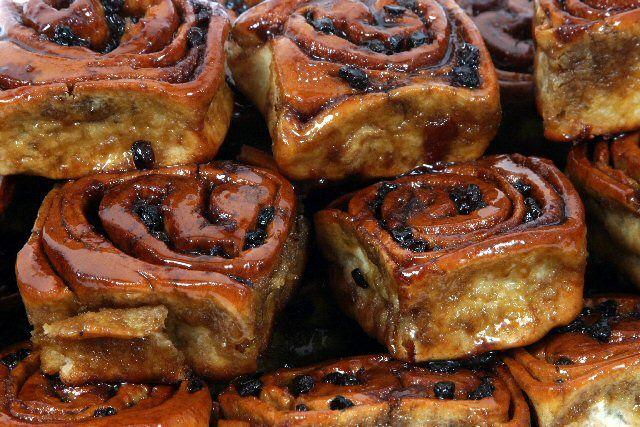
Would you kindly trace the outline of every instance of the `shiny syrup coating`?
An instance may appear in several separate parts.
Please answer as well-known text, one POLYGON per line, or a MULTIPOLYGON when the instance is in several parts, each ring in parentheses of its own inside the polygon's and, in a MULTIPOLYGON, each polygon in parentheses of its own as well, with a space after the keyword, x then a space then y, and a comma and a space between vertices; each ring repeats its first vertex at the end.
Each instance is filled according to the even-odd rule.
POLYGON ((488 248, 501 242, 518 242, 530 233, 539 233, 534 240, 541 244, 555 240, 554 235, 563 229, 566 237, 584 234, 583 208, 573 188, 566 178, 546 161, 517 155, 502 155, 488 157, 474 162, 455 164, 439 164, 419 168, 395 180, 374 185, 337 201, 332 207, 338 208, 365 233, 377 238, 399 265, 423 264, 427 260, 448 257, 458 251, 466 253, 465 247, 479 244, 478 250, 497 251, 488 248))
MULTIPOLYGON (((154 85, 160 89, 196 99, 210 98, 224 81, 224 54, 222 49, 229 30, 228 15, 217 3, 182 0, 156 0, 149 2, 134 0, 80 0, 69 2, 50 0, 32 0, 19 4, 9 0, 1 0, 0 5, 0 99, 11 99, 15 94, 11 91, 30 86, 41 86, 62 83, 72 87, 77 83, 102 81, 105 87, 113 88, 118 80, 132 79, 154 85), (211 72, 201 73, 204 63, 211 72), (194 44, 194 31, 201 35, 194 44)), ((47 92, 43 89, 32 89, 33 93, 47 92)))
POLYGON ((640 133, 633 133, 612 138, 601 139, 594 142, 584 143, 573 148, 568 156, 567 170, 573 180, 591 196, 606 203, 613 204, 640 215, 640 133))
POLYGON ((285 79, 286 92, 292 94, 286 101, 296 116, 305 121, 321 111, 323 107, 355 93, 386 91, 412 83, 418 84, 431 79, 452 85, 475 89, 483 87, 486 66, 483 59, 485 52, 481 37, 468 19, 453 2, 433 0, 391 1, 318 0, 309 2, 291 0, 262 2, 237 20, 233 30, 236 42, 248 48, 252 44, 273 41, 275 49, 283 49, 282 63, 299 63, 297 78, 285 79), (306 93, 305 85, 313 81, 322 82, 322 89, 312 96, 306 93), (471 60, 461 52, 476 49, 471 60))
POLYGON ((199 167, 172 168, 122 174, 106 174, 85 178, 68 184, 50 194, 40 214, 41 230, 34 235, 21 254, 18 273, 23 299, 39 307, 48 302, 41 299, 44 294, 55 299, 72 290, 81 299, 86 298, 90 300, 105 291, 149 292, 148 279, 156 283, 152 293, 171 293, 174 287, 201 292, 220 292, 233 302, 247 301, 255 283, 260 283, 277 263, 294 221, 296 202, 291 185, 280 177, 267 171, 228 163, 217 163, 199 167), (250 238, 256 230, 260 230, 260 240, 250 238))
POLYGON ((0 393, 3 397, 0 409, 0 424, 6 426, 34 424, 43 425, 72 425, 95 426, 124 425, 208 425, 211 415, 212 403, 208 388, 204 384, 197 390, 189 391, 189 380, 175 386, 135 384, 130 383, 110 384, 99 383, 81 386, 66 386, 56 377, 42 374, 39 369, 39 356, 37 352, 30 352, 29 344, 20 344, 4 350, 0 355, 0 393), (6 363, 10 360, 16 363, 6 363))
POLYGON ((523 397, 510 376, 502 366, 483 367, 473 370, 461 368, 446 372, 440 372, 423 366, 413 365, 396 361, 385 355, 375 355, 350 358, 298 369, 284 369, 265 375, 261 379, 263 385, 259 395, 241 397, 232 386, 219 397, 225 418, 232 420, 242 420, 271 425, 285 425, 294 421, 317 425, 393 425, 401 420, 414 425, 437 419, 442 422, 465 423, 489 422, 495 425, 529 425, 529 412, 523 397), (292 386, 300 382, 299 378, 308 378, 309 388, 303 393, 292 393, 292 386), (344 384, 326 379, 340 376, 349 376, 358 379, 344 384))

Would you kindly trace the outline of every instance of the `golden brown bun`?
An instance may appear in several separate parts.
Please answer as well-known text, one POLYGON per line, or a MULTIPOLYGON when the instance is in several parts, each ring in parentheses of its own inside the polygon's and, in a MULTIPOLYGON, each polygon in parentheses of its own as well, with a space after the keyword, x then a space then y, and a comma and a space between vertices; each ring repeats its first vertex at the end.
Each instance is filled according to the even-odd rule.
POLYGON ((589 223, 588 232, 590 252, 599 256, 604 261, 611 263, 636 286, 640 287, 640 202, 637 197, 640 186, 640 134, 635 133, 625 136, 601 140, 591 144, 584 144, 574 147, 569 154, 567 166, 568 175, 580 192, 587 209, 589 223))
POLYGON ((528 396, 536 411, 540 426, 568 426, 601 425, 631 426, 640 424, 640 415, 637 408, 637 397, 640 393, 640 298, 633 296, 614 295, 586 299, 584 313, 570 325, 551 334, 542 341, 527 348, 513 350, 510 357, 505 358, 505 362, 518 383, 528 396))
POLYGON ((26 426, 30 425, 57 426, 79 425, 86 426, 181 426, 208 427, 211 415, 212 403, 209 391, 205 383, 197 378, 193 378, 175 386, 134 384, 129 383, 111 384, 102 383, 70 387, 61 383, 59 378, 42 374, 39 370, 39 353, 31 351, 30 345, 22 344, 4 350, 0 355, 0 424, 4 426, 26 426))
POLYGON ((168 168, 141 173, 105 174, 87 177, 53 190, 45 200, 30 240, 18 255, 17 272, 19 288, 31 322, 35 328, 33 341, 41 353, 43 372, 57 374, 67 383, 77 384, 89 381, 173 382, 187 377, 190 368, 199 375, 215 379, 225 379, 255 370, 259 353, 268 343, 275 313, 286 303, 302 271, 305 258, 306 225, 296 212, 296 201, 291 184, 275 173, 229 163, 217 163, 198 167, 168 168))
POLYGON ((396 3, 387 1, 374 5, 370 2, 343 0, 268 0, 247 11, 234 23, 229 62, 237 86, 256 103, 266 117, 273 141, 273 153, 280 170, 291 179, 322 179, 339 180, 351 176, 368 178, 394 176, 426 161, 475 159, 480 156, 496 133, 500 120, 499 90, 492 62, 479 33, 471 21, 452 0, 420 0, 396 3))
POLYGON ((32 0, 20 5, 10 0, 0 0, 0 104, 0 174, 28 173, 54 178, 74 178, 97 172, 134 169, 133 144, 141 139, 150 143, 154 154, 153 165, 160 166, 202 162, 213 158, 224 138, 230 121, 233 105, 231 92, 225 81, 225 43, 229 33, 229 18, 223 8, 212 2, 192 4, 187 0, 127 0, 119 10, 109 11, 97 0, 78 0, 58 9, 44 0, 32 0), (124 32, 121 38, 114 34, 114 20, 120 23, 124 32))
POLYGON ((464 368, 452 368, 456 362, 421 367, 395 361, 385 354, 350 358, 298 369, 283 369, 259 378, 243 378, 230 387, 219 398, 224 418, 249 422, 253 425, 276 426, 404 426, 478 425, 495 426, 529 426, 529 411, 522 393, 504 367, 471 370, 464 368))
POLYGON ((549 161, 515 154, 488 157, 474 162, 425 166, 395 180, 376 184, 338 200, 315 216, 317 235, 321 249, 332 265, 332 286, 343 309, 357 320, 367 332, 385 344, 394 357, 409 361, 451 359, 530 344, 541 338, 553 327, 569 323, 581 310, 586 254, 586 242, 583 206, 569 180, 549 161))
POLYGON ((553 140, 568 141, 632 130, 640 127, 640 46, 637 41, 640 36, 640 10, 637 2, 621 0, 602 1, 594 0, 535 0, 534 35, 536 44, 535 75, 538 108, 544 120, 545 137, 553 140))

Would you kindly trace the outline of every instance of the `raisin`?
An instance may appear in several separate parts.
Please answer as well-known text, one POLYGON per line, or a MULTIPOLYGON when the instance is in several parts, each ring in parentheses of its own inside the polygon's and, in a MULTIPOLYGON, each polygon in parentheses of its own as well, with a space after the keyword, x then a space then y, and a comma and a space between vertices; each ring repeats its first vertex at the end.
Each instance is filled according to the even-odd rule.
POLYGON ((261 246, 267 238, 267 233, 263 230, 257 229, 259 230, 254 230, 247 233, 245 241, 244 250, 246 250, 257 247, 261 246))
POLYGON ((257 226, 261 228, 267 228, 272 221, 274 217, 275 213, 275 206, 269 206, 262 209, 259 214, 257 220, 257 226))
POLYGON ((557 358, 554 363, 556 365, 572 365, 574 362, 569 358, 565 356, 561 356, 557 358))
POLYGON ((418 10, 418 5, 417 0, 400 0, 396 3, 400 4, 406 8, 411 10, 415 12, 418 10))
POLYGON ((202 28, 196 27, 192 27, 187 34, 187 40, 190 47, 196 47, 202 45, 205 41, 206 36, 205 32, 202 28))
POLYGON ((123 9, 124 5, 124 0, 102 0, 101 2, 105 11, 105 15, 106 13, 108 15, 117 13, 123 9))
POLYGON ((388 52, 386 53, 390 54, 399 52, 403 51, 404 47, 403 49, 404 40, 402 36, 397 35, 389 38, 389 42, 390 48, 388 52))
POLYGON ((467 359, 460 360, 459 363, 465 368, 474 370, 479 369, 485 367, 490 364, 494 363, 497 359, 497 353, 494 351, 488 352, 471 357, 467 359))
POLYGON ((410 37, 409 38, 409 45, 411 48, 415 48, 423 45, 432 41, 432 38, 428 37, 424 32, 420 31, 415 31, 417 32, 412 33, 410 37))
POLYGON ((133 205, 133 210, 139 217, 146 227, 151 232, 158 232, 164 230, 164 224, 161 207, 155 204, 151 204, 144 200, 140 200, 133 205))
POLYGON ((104 417, 116 415, 117 411, 116 409, 110 406, 105 406, 107 407, 102 407, 95 410, 93 414, 93 417, 97 418, 102 417, 104 417))
POLYGON ((248 10, 248 6, 244 1, 240 0, 227 0, 226 5, 227 9, 233 10, 239 14, 240 14, 248 10))
POLYGON ((481 383, 474 391, 470 392, 468 398, 471 400, 478 400, 492 396, 495 390, 495 386, 492 384, 492 380, 488 376, 481 379, 481 383))
POLYGON ((64 25, 60 25, 55 28, 54 32, 53 41, 57 44, 64 46, 77 46, 88 47, 90 43, 86 40, 81 38, 75 34, 71 27, 64 25))
POLYGON ((467 43, 463 43, 456 51, 457 64, 450 73, 453 85, 471 88, 477 88, 480 84, 480 78, 478 71, 480 61, 479 50, 477 47, 467 43))
POLYGON ((233 275, 229 275, 230 278, 251 288, 253 288, 256 286, 255 285, 251 280, 238 276, 233 275))
POLYGON ((408 249, 414 252, 425 252, 429 250, 430 246, 429 242, 419 239, 414 238, 412 228, 400 226, 393 228, 390 232, 395 241, 399 243, 403 248, 408 249))
POLYGON ((368 41, 364 45, 370 50, 377 53, 382 53, 386 52, 386 47, 385 45, 382 41, 375 39, 368 41))
POLYGON ((601 313, 605 317, 613 317, 617 315, 618 303, 613 300, 607 300, 596 306, 596 310, 601 313))
POLYGON ((116 14, 112 14, 110 15, 106 15, 107 24, 112 32, 112 36, 119 39, 124 33, 126 26, 124 19, 120 15, 116 14))
POLYGON ((524 202, 526 209, 525 217, 524 218, 524 222, 529 222, 538 219, 543 213, 542 209, 536 200, 532 197, 526 197, 524 202))
POLYGON ((262 208, 258 215, 255 229, 248 232, 246 236, 243 250, 247 250, 253 248, 263 245, 268 235, 267 232, 268 227, 273 220, 275 215, 275 206, 267 206, 269 207, 262 208))
POLYGON ((467 43, 463 43, 457 50, 456 55, 458 61, 458 65, 466 65, 477 68, 480 64, 479 49, 475 46, 471 44, 467 43))
POLYGON ((320 18, 309 22, 317 31, 322 32, 326 34, 335 34, 337 31, 333 22, 330 18, 320 18))
POLYGON ((437 382, 434 386, 434 393, 437 398, 443 400, 449 400, 455 398, 455 383, 448 381, 437 382))
POLYGON ((332 410, 343 410, 354 406, 354 403, 348 399, 343 396, 339 395, 332 399, 329 404, 329 408, 332 410))
POLYGON ((254 376, 242 376, 233 381, 233 383, 239 395, 242 397, 252 396, 257 397, 260 395, 263 385, 262 381, 258 377, 254 376))
POLYGON ((314 378, 308 375, 297 375, 291 382, 288 388, 292 395, 297 396, 310 392, 315 386, 315 382, 314 378))
POLYGON ((345 65, 340 68, 339 73, 339 77, 346 81, 353 88, 359 90, 364 90, 368 87, 370 83, 369 78, 366 72, 359 68, 352 66, 345 65))
POLYGON ((443 360, 439 361, 433 361, 427 362, 426 367, 430 370, 434 372, 441 373, 453 373, 457 371, 460 367, 460 362, 453 360, 443 360))
POLYGON ((521 180, 517 180, 513 185, 516 189, 518 191, 524 196, 528 196, 532 190, 532 186, 528 184, 527 184, 521 180))
POLYGON ((150 142, 145 140, 138 140, 133 143, 131 149, 135 166, 139 170, 149 169, 152 168, 155 162, 155 154, 152 146, 150 142))
POLYGON ((600 319, 595 323, 588 327, 585 332, 592 336, 595 339, 599 341, 604 343, 609 342, 612 334, 612 330, 607 317, 600 319))
POLYGON ((297 404, 295 407, 295 411, 301 412, 305 412, 310 410, 309 409, 307 405, 303 404, 297 404))
POLYGON ((473 370, 485 368, 486 366, 495 362, 497 358, 497 352, 487 352, 467 359, 455 360, 443 360, 427 362, 426 367, 434 372, 443 373, 453 373, 462 368, 473 370))
MULTIPOLYGON (((211 16, 211 11, 212 10, 207 7, 201 7, 199 11, 198 11, 196 15, 196 19, 199 25, 203 25, 207 23, 209 20, 211 16)), ((231 2, 227 2, 227 8, 239 12, 237 13, 241 13, 241 12, 232 6, 231 8, 230 6, 231 2)), ((246 5, 244 5, 244 10, 241 11, 247 10, 246 9, 246 5)))
POLYGON ((335 385, 341 386, 345 386, 360 385, 360 381, 357 376, 351 373, 337 371, 328 374, 323 377, 323 382, 335 385))
POLYGON ((475 184, 470 184, 466 187, 457 187, 450 190, 449 195, 455 204, 459 214, 463 215, 467 215, 474 211, 487 206, 486 205, 483 200, 483 195, 479 186, 475 184))
POLYGON ((362 272, 359 268, 357 268, 351 271, 351 275, 353 279, 355 284, 359 287, 363 289, 368 289, 369 285, 366 279, 366 278, 362 272))
POLYGON ((375 198, 371 204, 371 208, 375 211, 376 216, 379 218, 381 215, 380 209, 387 195, 398 188, 397 184, 390 183, 388 182, 384 182, 378 187, 375 198))
POLYGON ((403 15, 406 11, 406 8, 402 6, 394 5, 386 5, 382 8, 390 15, 395 16, 399 16, 403 15))

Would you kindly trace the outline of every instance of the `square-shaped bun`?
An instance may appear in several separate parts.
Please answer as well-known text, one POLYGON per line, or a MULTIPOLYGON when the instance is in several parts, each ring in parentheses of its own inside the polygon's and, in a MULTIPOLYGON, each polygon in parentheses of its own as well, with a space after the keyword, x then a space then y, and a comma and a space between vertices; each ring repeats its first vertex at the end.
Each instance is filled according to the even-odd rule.
POLYGON ((197 163, 212 160, 226 135, 233 109, 232 95, 225 79, 225 45, 230 28, 227 12, 217 3, 197 0, 160 0, 155 2, 113 1, 105 8, 100 1, 79 0, 62 7, 64 2, 0 0, 0 174, 34 174, 56 179, 75 178, 98 172, 131 170, 140 163, 161 166, 197 163), (145 141, 148 147, 141 157, 136 141, 145 141))
POLYGON ((385 5, 357 0, 267 0, 246 12, 234 23, 229 62, 237 86, 256 103, 266 117, 272 138, 274 156, 280 170, 292 179, 324 179, 339 180, 350 176, 369 177, 388 177, 403 173, 421 163, 442 160, 467 160, 479 157, 496 134, 500 119, 499 90, 494 68, 481 36, 469 18, 453 0, 418 0, 389 2, 385 5))
POLYGON ((341 305, 369 333, 385 344, 394 357, 409 361, 452 359, 529 344, 541 338, 554 327, 568 323, 580 312, 586 260, 586 237, 583 208, 577 193, 565 176, 550 161, 513 154, 489 157, 474 162, 425 166, 397 179, 376 184, 338 200, 315 217, 317 235, 321 249, 333 266, 331 283, 341 305))
POLYGON ((297 216, 296 201, 291 184, 278 175, 264 170, 221 162, 200 167, 171 168, 137 173, 95 175, 66 184, 52 191, 43 204, 30 240, 18 256, 17 271, 19 288, 34 330, 33 341, 40 354, 43 372, 60 375, 64 382, 75 384, 91 381, 172 382, 186 378, 191 371, 208 378, 225 379, 256 370, 258 355, 269 342, 274 317, 287 301, 302 271, 305 258, 306 228, 302 218, 297 216))
POLYGON ((566 141, 623 132, 640 128, 640 44, 640 10, 637 3, 621 0, 601 2, 589 0, 564 1, 560 0, 535 0, 534 37, 536 44, 535 77, 538 107, 543 117, 546 137, 553 140, 566 141))

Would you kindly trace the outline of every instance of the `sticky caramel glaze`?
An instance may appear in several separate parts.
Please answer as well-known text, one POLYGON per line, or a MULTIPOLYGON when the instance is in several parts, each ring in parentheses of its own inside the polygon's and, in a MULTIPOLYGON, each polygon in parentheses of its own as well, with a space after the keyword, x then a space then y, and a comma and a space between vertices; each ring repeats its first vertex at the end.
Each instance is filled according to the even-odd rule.
POLYGON ((499 366, 494 369, 473 371, 465 369, 448 372, 437 371, 396 361, 385 355, 374 355, 357 357, 298 369, 283 369, 261 377, 259 394, 240 397, 238 386, 231 385, 219 398, 224 417, 229 420, 240 420, 267 426, 301 425, 310 426, 368 426, 391 425, 415 426, 452 425, 529 426, 529 411, 522 394, 504 367, 499 366), (436 398, 434 387, 440 382, 452 382, 455 387, 454 395, 447 399, 436 398), (294 385, 294 379, 309 375, 313 380, 313 386, 304 393, 298 393, 294 385), (337 395, 347 399, 354 405, 344 410, 331 410, 330 405, 337 395), (483 382, 490 382, 494 388, 490 394, 474 400, 470 398, 483 382), (346 383, 339 378, 329 379, 336 375, 350 378, 346 383), (306 411, 295 410, 304 404, 306 411))
POLYGON ((0 133, 0 173, 31 173, 56 178, 78 177, 97 171, 134 169, 130 147, 138 139, 150 141, 155 149, 157 166, 206 161, 214 156, 226 133, 232 111, 232 97, 225 80, 225 44, 230 26, 226 10, 214 3, 207 3, 209 14, 197 13, 188 0, 126 1, 118 16, 124 24, 124 34, 118 39, 108 31, 108 40, 103 33, 107 22, 103 5, 98 0, 79 0, 59 9, 41 0, 31 0, 22 6, 10 0, 0 0, 0 133), (59 40, 52 32, 65 26, 89 43, 88 47, 60 45, 68 39, 59 40), (203 36, 201 45, 187 41, 190 31, 200 31, 203 36))
POLYGON ((533 40, 531 31, 533 14, 533 2, 526 0, 493 0, 489 1, 467 0, 457 0, 457 2, 472 19, 483 37, 491 56, 497 72, 501 90, 502 104, 520 104, 533 102, 533 79, 532 75, 534 54, 533 40))
POLYGON ((254 7, 235 22, 229 63, 237 84, 259 107, 266 116, 272 137, 274 155, 281 171, 293 179, 342 179, 352 175, 364 177, 392 176, 404 172, 425 161, 471 159, 480 156, 496 132, 500 117, 499 96, 494 69, 481 37, 471 21, 452 0, 421 0, 414 2, 331 0, 304 1, 296 0, 269 0, 254 7), (368 77, 366 87, 357 87, 339 74, 343 66, 356 67, 368 77), (460 62, 460 51, 469 45, 477 50, 477 66, 466 68, 460 62), (453 80, 452 75, 460 71, 461 67, 477 78, 477 86, 467 87, 453 80), (331 22, 334 28, 330 34, 318 29, 317 21, 331 22), (385 7, 406 7, 399 16, 391 18, 385 7), (411 44, 410 37, 422 33, 427 41, 417 46, 411 44), (383 52, 372 51, 371 42, 376 44, 383 52))
POLYGON ((640 50, 637 45, 637 40, 640 35, 640 3, 633 1, 579 1, 539 0, 535 2, 534 33, 537 48, 534 74, 537 90, 536 96, 538 108, 545 122, 545 137, 559 141, 581 140, 635 130, 640 127, 640 110, 636 107, 640 101, 640 50))
POLYGON ((599 340, 589 334, 576 331, 555 332, 531 347, 513 350, 505 360, 507 366, 534 406, 541 426, 582 425, 636 425, 640 422, 636 401, 640 388, 639 376, 640 370, 640 299, 635 296, 612 295, 587 299, 584 305, 592 311, 584 317, 589 325, 603 320, 610 333, 610 339, 599 340), (593 309, 606 301, 614 301, 617 309, 614 316, 606 316, 593 309))
POLYGON ((613 265, 637 286, 640 286, 640 200, 640 174, 638 176, 640 156, 640 134, 634 133, 613 138, 602 139, 595 142, 578 145, 571 150, 567 164, 567 172, 581 194, 586 206, 590 225, 589 230, 590 252, 613 265))
POLYGON ((31 351, 30 345, 20 344, 4 350, 0 355, 0 421, 3 426, 19 426, 36 425, 53 426, 72 425, 95 426, 156 426, 161 425, 208 426, 211 415, 212 402, 207 385, 196 377, 175 386, 134 384, 129 383, 109 384, 102 383, 72 387, 63 385, 57 377, 42 374, 39 369, 39 354, 31 351))
POLYGON ((199 167, 171 168, 138 173, 96 175, 72 182, 52 191, 43 204, 30 240, 18 256, 17 274, 20 291, 31 321, 35 328, 34 341, 42 350, 43 370, 49 374, 59 373, 65 382, 76 384, 85 380, 172 381, 185 377, 189 368, 204 376, 223 379, 254 370, 258 354, 268 342, 274 314, 285 304, 301 272, 305 256, 306 227, 301 217, 296 216, 296 201, 292 186, 276 173, 229 163, 217 163, 199 167), (115 348, 119 353, 116 359, 110 356, 115 348), (74 361, 62 363, 61 355, 74 361))
POLYGON ((332 265, 333 287, 345 311, 357 319, 367 332, 377 337, 397 359, 412 361, 458 358, 491 350, 505 349, 529 344, 544 336, 551 328, 570 322, 581 309, 586 250, 584 214, 580 199, 568 179, 548 160, 514 155, 488 157, 474 162, 425 166, 395 180, 373 185, 336 201, 315 217, 317 234, 321 249, 332 265), (455 201, 454 193, 471 189, 468 198, 475 194, 477 203, 462 211, 464 198, 455 201), (368 286, 357 285, 353 276, 357 268, 368 286))

